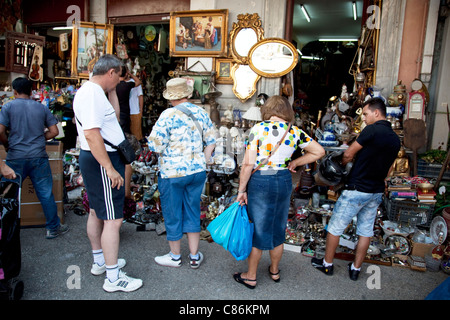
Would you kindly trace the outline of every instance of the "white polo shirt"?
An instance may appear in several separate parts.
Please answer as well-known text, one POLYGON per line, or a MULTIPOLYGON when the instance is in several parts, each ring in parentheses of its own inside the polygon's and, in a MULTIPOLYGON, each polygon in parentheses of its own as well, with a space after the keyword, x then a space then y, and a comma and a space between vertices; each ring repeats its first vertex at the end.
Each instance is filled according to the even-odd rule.
MULTIPOLYGON (((124 134, 118 121, 115 111, 103 89, 98 85, 88 80, 77 92, 74 98, 73 105, 73 109, 75 114, 76 120, 75 120, 82 150, 91 151, 84 135, 84 130, 99 128, 103 138, 115 145, 120 144, 125 138, 124 134)), ((113 148, 105 144, 106 150, 109 151, 118 151, 113 148)))

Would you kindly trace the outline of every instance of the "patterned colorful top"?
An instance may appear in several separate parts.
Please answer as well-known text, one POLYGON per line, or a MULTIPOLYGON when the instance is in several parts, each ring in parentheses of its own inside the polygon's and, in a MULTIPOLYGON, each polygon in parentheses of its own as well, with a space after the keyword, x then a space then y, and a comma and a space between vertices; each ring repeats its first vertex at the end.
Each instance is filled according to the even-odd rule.
MULTIPOLYGON (((247 150, 252 150, 257 151, 256 158, 255 168, 268 157, 270 153, 275 147, 284 134, 288 127, 288 123, 276 121, 263 121, 253 126, 250 132, 247 150)), ((267 164, 261 166, 260 170, 282 170, 287 168, 287 163, 291 160, 291 156, 298 147, 303 148, 307 147, 312 140, 304 131, 295 126, 291 126, 290 132, 286 136, 284 140, 276 152, 272 154, 267 164)))
POLYGON ((153 127, 151 134, 147 137, 149 149, 160 154, 159 161, 159 168, 162 178, 170 178, 186 176, 206 170, 206 160, 203 152, 204 147, 216 143, 216 134, 217 130, 209 117, 207 112, 200 107, 188 102, 182 104, 189 109, 203 128, 202 137, 193 120, 184 113, 174 108, 169 108, 163 111, 153 127))

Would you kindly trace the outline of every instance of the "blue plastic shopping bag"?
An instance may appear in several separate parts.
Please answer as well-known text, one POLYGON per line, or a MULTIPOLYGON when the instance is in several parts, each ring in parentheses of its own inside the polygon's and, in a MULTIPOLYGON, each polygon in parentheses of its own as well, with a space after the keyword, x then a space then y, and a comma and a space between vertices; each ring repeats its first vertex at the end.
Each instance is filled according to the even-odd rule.
POLYGON ((229 240, 228 246, 228 250, 238 261, 244 260, 249 256, 252 249, 252 240, 253 236, 254 226, 249 220, 246 208, 246 206, 239 206, 234 222, 233 226, 229 240))
POLYGON ((239 202, 235 202, 226 209, 226 210, 209 223, 207 229, 210 233, 213 240, 225 248, 225 250, 228 250, 228 246, 229 240, 235 219, 236 216, 239 209, 239 202))

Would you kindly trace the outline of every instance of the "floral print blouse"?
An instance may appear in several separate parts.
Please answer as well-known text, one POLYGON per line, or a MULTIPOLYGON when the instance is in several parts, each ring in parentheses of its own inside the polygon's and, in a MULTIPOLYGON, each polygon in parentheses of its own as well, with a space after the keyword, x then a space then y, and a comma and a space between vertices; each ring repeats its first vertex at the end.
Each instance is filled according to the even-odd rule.
POLYGON ((216 135, 217 131, 208 114, 204 109, 189 102, 186 102, 182 104, 189 109, 203 128, 201 135, 193 120, 184 113, 172 107, 163 111, 152 129, 151 134, 147 137, 149 150, 160 154, 159 159, 159 169, 162 178, 170 178, 186 176, 206 170, 206 160, 203 152, 204 147, 216 143, 216 135))

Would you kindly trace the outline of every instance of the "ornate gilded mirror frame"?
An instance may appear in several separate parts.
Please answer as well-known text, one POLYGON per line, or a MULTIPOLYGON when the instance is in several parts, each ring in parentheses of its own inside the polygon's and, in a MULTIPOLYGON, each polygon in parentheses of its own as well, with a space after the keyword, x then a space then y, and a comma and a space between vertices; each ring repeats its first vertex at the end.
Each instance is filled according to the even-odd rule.
POLYGON ((273 78, 280 77, 288 73, 294 69, 298 62, 298 53, 294 45, 290 43, 290 42, 280 38, 267 38, 253 45, 248 54, 249 64, 250 68, 259 75, 264 77, 273 78))
POLYGON ((231 69, 231 73, 233 80, 234 78, 233 86, 232 90, 236 97, 239 98, 242 103, 246 101, 254 95, 256 91, 256 85, 259 80, 261 76, 257 74, 247 65, 243 65, 238 63, 234 63, 231 69))
POLYGON ((251 47, 259 41, 263 39, 264 35, 264 31, 262 27, 261 28, 262 23, 258 14, 256 13, 250 14, 240 14, 237 16, 238 22, 234 22, 232 26, 232 30, 230 31, 229 38, 230 47, 232 56, 234 61, 241 64, 248 64, 248 53, 251 47))

